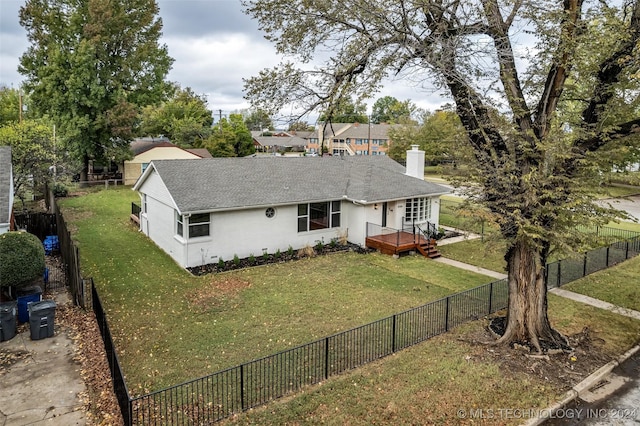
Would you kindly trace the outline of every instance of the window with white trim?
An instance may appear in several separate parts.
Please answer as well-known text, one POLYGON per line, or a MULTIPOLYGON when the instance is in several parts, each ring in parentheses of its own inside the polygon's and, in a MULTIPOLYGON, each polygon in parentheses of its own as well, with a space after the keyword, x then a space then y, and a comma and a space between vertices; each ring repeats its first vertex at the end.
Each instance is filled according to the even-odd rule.
POLYGON ((314 230, 332 228, 340 226, 341 205, 341 201, 336 201, 315 203, 301 204, 298 205, 298 232, 304 232, 314 230))
POLYGON ((188 222, 189 238, 201 237, 210 235, 210 213, 203 213, 201 214, 193 214, 188 218, 188 222))
POLYGON ((181 215, 176 211, 175 213, 176 219, 176 235, 181 236, 179 237, 184 237, 183 230, 184 229, 183 224, 183 216, 181 215))
POLYGON ((417 222, 425 222, 429 220, 431 216, 431 198, 425 197, 420 198, 406 199, 405 214, 405 222, 410 223, 414 221, 417 222))

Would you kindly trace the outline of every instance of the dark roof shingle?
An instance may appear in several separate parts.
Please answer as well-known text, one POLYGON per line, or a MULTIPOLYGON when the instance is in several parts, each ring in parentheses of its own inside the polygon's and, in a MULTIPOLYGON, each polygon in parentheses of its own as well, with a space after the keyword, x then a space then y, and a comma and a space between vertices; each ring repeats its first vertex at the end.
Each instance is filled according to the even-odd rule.
MULTIPOLYGON (((343 157, 311 157, 223 158, 203 159, 196 162, 189 160, 160 160, 151 162, 172 196, 178 209, 183 213, 299 203, 343 199, 366 203, 378 202, 420 196, 443 194, 449 192, 446 187, 405 175, 405 168, 386 156, 347 156, 343 157)), ((136 190, 142 184, 142 180, 135 185, 136 190)))

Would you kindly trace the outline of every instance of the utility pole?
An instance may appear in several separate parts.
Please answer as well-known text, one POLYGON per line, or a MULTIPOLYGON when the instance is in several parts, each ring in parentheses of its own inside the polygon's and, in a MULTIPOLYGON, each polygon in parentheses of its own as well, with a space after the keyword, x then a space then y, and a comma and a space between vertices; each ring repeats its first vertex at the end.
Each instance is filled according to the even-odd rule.
POLYGON ((222 127, 221 123, 222 117, 222 111, 223 110, 219 109, 219 128, 221 135, 222 133, 222 127))
POLYGON ((23 113, 22 111, 23 107, 22 102, 22 92, 23 91, 19 90, 19 123, 22 123, 22 117, 23 113))

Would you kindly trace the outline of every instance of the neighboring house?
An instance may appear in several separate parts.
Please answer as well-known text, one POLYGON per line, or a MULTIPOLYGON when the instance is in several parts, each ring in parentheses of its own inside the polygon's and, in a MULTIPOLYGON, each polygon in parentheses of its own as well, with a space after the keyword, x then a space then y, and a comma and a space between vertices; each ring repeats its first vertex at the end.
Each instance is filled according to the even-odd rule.
POLYGON ((251 131, 253 142, 257 152, 266 152, 270 153, 287 152, 291 151, 296 152, 305 152, 307 140, 297 135, 279 131, 267 132, 251 131))
POLYGON ((169 159, 199 159, 212 156, 205 150, 189 150, 183 149, 171 143, 166 138, 158 139, 144 138, 136 140, 131 143, 131 149, 134 155, 134 159, 124 161, 123 172, 123 180, 125 185, 133 185, 150 163, 152 160, 169 159))
POLYGON ((386 124, 334 123, 326 126, 319 124, 316 131, 309 137, 307 145, 307 151, 311 153, 319 153, 322 148, 323 141, 328 153, 334 155, 385 155, 391 142, 388 135, 389 130, 392 125, 386 124))
POLYGON ((231 260, 236 256, 240 258, 301 248, 346 237, 350 242, 364 246, 369 227, 401 229, 414 224, 430 222, 434 226, 438 226, 439 196, 449 192, 448 188, 424 180, 424 152, 415 148, 408 152, 407 169, 385 156, 223 158, 205 159, 195 162, 184 160, 169 160, 153 161, 133 187, 141 197, 140 229, 184 268, 231 260))
POLYGON ((14 197, 13 174, 11 154, 11 146, 0 146, 0 234, 13 230, 13 207, 14 197))

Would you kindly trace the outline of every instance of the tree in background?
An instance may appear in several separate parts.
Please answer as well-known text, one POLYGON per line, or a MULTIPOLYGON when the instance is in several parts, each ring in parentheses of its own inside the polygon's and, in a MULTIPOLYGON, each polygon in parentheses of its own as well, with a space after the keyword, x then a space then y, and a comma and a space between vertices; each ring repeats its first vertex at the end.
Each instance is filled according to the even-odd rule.
POLYGON ((389 137, 393 142, 389 148, 388 155, 397 160, 406 160, 406 151, 414 144, 418 144, 421 150, 425 151, 425 160, 433 164, 449 163, 455 166, 459 163, 468 164, 473 161, 472 151, 469 147, 467 135, 457 114, 452 110, 443 109, 433 112, 424 112, 422 119, 422 124, 409 124, 391 127, 389 131, 389 137))
POLYGON ((367 109, 366 105, 360 102, 355 103, 349 98, 345 98, 333 107, 333 105, 326 108, 319 116, 318 121, 324 123, 358 123, 365 124, 369 123, 369 118, 366 113, 367 109))
POLYGON ((28 107, 28 97, 21 94, 19 89, 9 88, 5 86, 0 86, 0 127, 12 123, 16 123, 23 119, 27 119, 31 117, 28 107))
POLYGON ((309 131, 313 131, 315 127, 311 125, 304 121, 294 121, 289 124, 288 129, 289 132, 295 132, 302 131, 300 132, 309 131))
POLYGON ((248 130, 253 131, 262 131, 266 130, 271 131, 275 130, 272 118, 270 116, 267 112, 263 110, 258 109, 256 110, 251 110, 247 112, 244 121, 246 126, 248 130))
POLYGON ((189 87, 183 89, 175 85, 173 96, 159 106, 150 105, 143 108, 142 113, 141 134, 155 137, 160 136, 166 136, 173 143, 181 147, 192 147, 200 145, 202 140, 206 139, 210 134, 213 121, 212 111, 207 108, 207 101, 204 95, 198 95, 189 87))
POLYGON ((207 148, 213 157, 243 157, 255 153, 255 149, 250 131, 246 127, 242 114, 230 114, 229 118, 223 118, 215 125, 209 138, 203 142, 202 147, 207 148))
POLYGON ((640 124, 638 112, 640 23, 640 0, 627 1, 620 4, 584 0, 527 2, 522 0, 371 2, 367 0, 347 0, 337 3, 296 0, 242 0, 248 14, 255 19, 279 52, 295 59, 245 81, 246 96, 255 104, 273 111, 285 105, 304 114, 315 109, 333 111, 345 99, 370 97, 388 75, 406 75, 446 91, 456 104, 456 112, 466 132, 477 166, 464 183, 467 196, 489 210, 507 244, 506 254, 509 292, 508 320, 500 344, 527 343, 540 352, 547 347, 568 348, 567 340, 551 326, 547 313, 547 291, 545 283, 545 266, 551 250, 580 250, 588 237, 577 226, 603 224, 623 214, 596 204, 590 186, 608 161, 603 160, 612 142, 628 138, 640 124), (314 59, 331 51, 324 63, 307 70, 294 67, 314 59), (534 51, 519 45, 523 31, 536 43, 534 51), (580 96, 572 92, 571 84, 582 80, 580 96), (524 52, 526 61, 518 61, 517 52, 524 52))
POLYGON ((419 109, 409 100, 401 101, 391 96, 386 96, 376 100, 372 107, 371 122, 377 124, 383 123, 392 124, 405 123, 410 122, 413 115, 419 109))
POLYGON ((25 88, 29 93, 32 108, 42 115, 48 114, 57 126, 59 135, 68 150, 82 165, 81 180, 87 180, 89 159, 104 160, 106 147, 128 145, 135 130, 140 107, 156 103, 165 97, 169 86, 164 81, 173 61, 168 55, 166 46, 158 45, 163 22, 157 17, 159 10, 155 0, 27 0, 20 10, 20 24, 26 29, 30 46, 20 59, 19 71, 26 77, 25 88))
POLYGON ((54 163, 53 126, 41 120, 24 120, 20 123, 14 122, 0 127, 0 143, 11 146, 14 186, 15 195, 20 199, 24 208, 28 192, 39 192, 50 177, 49 169, 54 163))

